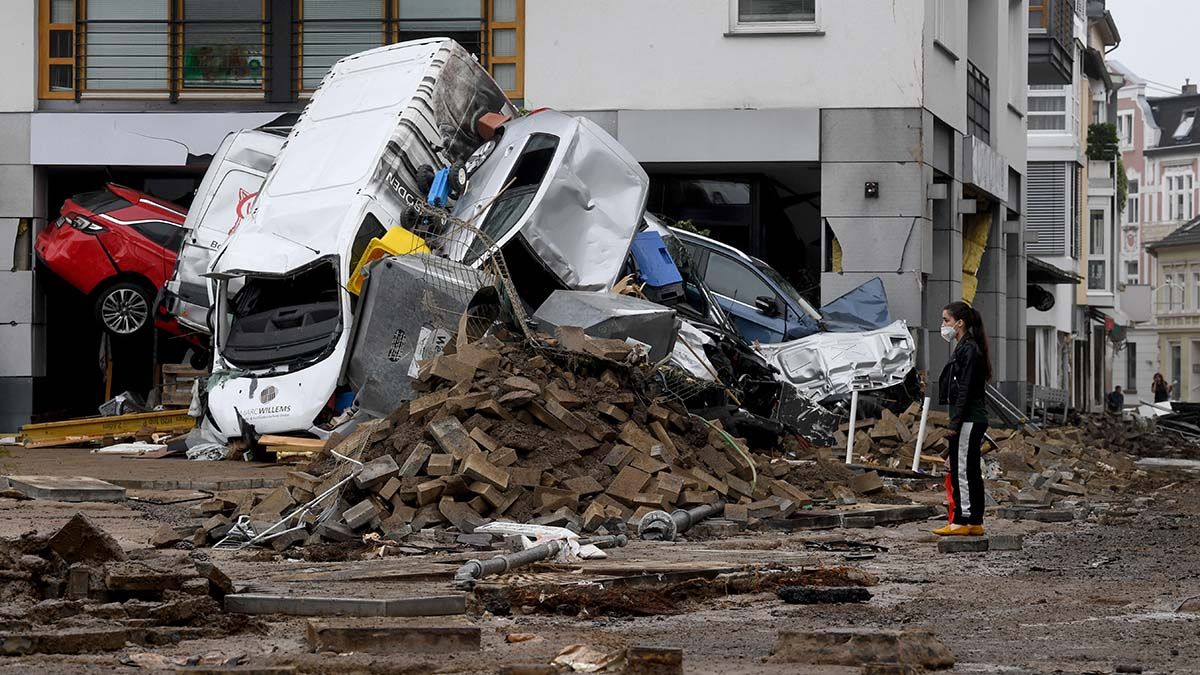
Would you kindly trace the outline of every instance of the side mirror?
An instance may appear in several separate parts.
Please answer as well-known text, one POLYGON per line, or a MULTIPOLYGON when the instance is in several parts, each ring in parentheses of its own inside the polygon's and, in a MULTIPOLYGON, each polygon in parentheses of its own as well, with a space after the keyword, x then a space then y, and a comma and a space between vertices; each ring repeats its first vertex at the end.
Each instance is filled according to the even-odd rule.
POLYGON ((758 296, 755 300, 755 306, 758 311, 768 317, 777 317, 780 313, 779 307, 776 298, 769 296, 758 296))

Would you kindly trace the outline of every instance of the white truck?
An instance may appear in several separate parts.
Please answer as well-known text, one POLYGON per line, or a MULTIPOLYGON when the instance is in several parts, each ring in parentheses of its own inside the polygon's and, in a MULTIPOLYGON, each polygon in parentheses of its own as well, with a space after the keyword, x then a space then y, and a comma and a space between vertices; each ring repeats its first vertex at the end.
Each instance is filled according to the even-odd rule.
POLYGON ((320 438, 329 435, 318 424, 343 378, 357 298, 345 288, 351 273, 371 239, 402 223, 412 204, 425 201, 420 176, 432 168, 461 166, 484 141, 478 123, 487 112, 513 117, 516 109, 476 58, 451 39, 435 38, 391 45, 348 56, 334 64, 291 131, 258 196, 249 217, 238 226, 207 272, 214 283, 213 382, 207 394, 205 423, 221 438, 244 436, 250 426, 257 434, 307 431, 320 438))

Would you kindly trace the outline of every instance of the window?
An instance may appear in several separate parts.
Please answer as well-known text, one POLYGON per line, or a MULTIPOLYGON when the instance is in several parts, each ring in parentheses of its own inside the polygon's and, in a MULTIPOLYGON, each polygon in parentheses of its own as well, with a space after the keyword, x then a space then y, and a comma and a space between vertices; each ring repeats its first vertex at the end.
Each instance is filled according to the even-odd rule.
POLYGON ((1167 203, 1167 219, 1172 221, 1189 220, 1193 217, 1194 208, 1193 197, 1193 179, 1191 173, 1179 173, 1166 175, 1167 203))
POLYGON ((549 134, 533 134, 528 139, 505 184, 509 186, 495 201, 484 219, 480 232, 471 243, 466 257, 467 261, 474 261, 489 251, 492 246, 502 240, 520 221, 531 205, 552 163, 560 138, 549 134))
POLYGON ((991 90, 989 78, 972 63, 968 62, 967 103, 967 133, 990 145, 991 90))
POLYGON ((965 26, 961 19, 961 12, 965 4, 955 0, 935 0, 935 43, 946 49, 957 60, 962 53, 961 42, 961 35, 965 26))
POLYGON ((1126 207, 1126 216, 1128 224, 1136 224, 1140 223, 1139 201, 1140 183, 1138 179, 1128 179, 1128 195, 1126 207))
POLYGON ((384 3, 379 0, 303 0, 300 4, 300 17, 303 26, 300 41, 301 60, 299 77, 302 89, 311 90, 316 88, 326 73, 336 61, 351 54, 382 46, 385 38, 384 3))
POLYGON ((817 14, 817 0, 730 0, 730 33, 737 33, 814 32, 818 31, 817 14))
POLYGON ((1092 105, 1092 123, 1102 123, 1107 122, 1107 107, 1103 99, 1098 100, 1093 100, 1092 105))
POLYGON ((1196 110, 1188 110, 1183 113, 1181 120, 1173 135, 1175 140, 1184 140, 1189 138, 1193 128, 1196 116, 1196 110))
POLYGON ((164 221, 141 221, 132 223, 130 227, 163 248, 178 252, 182 246, 185 236, 185 229, 164 221))
POLYGON ((1139 277, 1139 264, 1137 260, 1131 260, 1126 262, 1126 284, 1134 284, 1138 283, 1139 277))
POLYGON ((489 55, 487 62, 493 77, 502 89, 512 98, 523 98, 524 0, 487 0, 490 4, 487 29, 490 36, 488 43, 489 55))
POLYGON ((370 243, 371 239, 376 238, 382 239, 387 233, 386 229, 374 214, 368 213, 365 217, 363 222, 352 243, 349 260, 349 266, 351 270, 355 269, 370 243))
POLYGON ((1127 342, 1125 347, 1126 357, 1126 393, 1137 394, 1137 344, 1133 342, 1127 342))
POLYGON ((1105 260, 1090 260, 1088 263, 1088 290, 1105 290, 1107 285, 1106 280, 1105 260))
POLYGON ((1119 114, 1118 122, 1119 122, 1118 128, 1120 139, 1121 148, 1128 149, 1133 147, 1133 113, 1128 112, 1119 114))
POLYGON ((264 58, 263 29, 263 8, 261 3, 239 0, 186 0, 183 5, 182 83, 185 88, 238 88, 261 89, 263 82, 264 58))
POLYGON ((1090 212, 1089 241, 1089 254, 1094 255, 1103 255, 1106 249, 1105 212, 1102 210, 1093 210, 1090 212))
POLYGON ((1065 131, 1067 127, 1067 113, 1068 89, 1058 85, 1031 85, 1029 89, 1027 108, 1028 130, 1033 131, 1065 131))
POLYGON ((756 298, 762 296, 777 298, 777 294, 756 274, 747 266, 728 257, 714 252, 710 254, 705 275, 706 282, 712 291, 746 305, 754 306, 756 298))
POLYGON ((1182 360, 1181 355, 1182 353, 1181 344, 1177 343, 1170 343, 1171 375, 1173 388, 1172 395, 1172 400, 1178 400, 1180 384, 1182 375, 1182 360))
POLYGON ((168 87, 168 55, 169 49, 168 0, 143 0, 136 2, 125 0, 87 0, 86 33, 87 46, 84 52, 85 84, 89 90, 161 91, 168 87))
POLYGON ((39 8, 40 33, 39 50, 39 71, 40 93, 43 98, 71 98, 74 94, 75 83, 74 60, 75 36, 75 0, 41 0, 39 8))

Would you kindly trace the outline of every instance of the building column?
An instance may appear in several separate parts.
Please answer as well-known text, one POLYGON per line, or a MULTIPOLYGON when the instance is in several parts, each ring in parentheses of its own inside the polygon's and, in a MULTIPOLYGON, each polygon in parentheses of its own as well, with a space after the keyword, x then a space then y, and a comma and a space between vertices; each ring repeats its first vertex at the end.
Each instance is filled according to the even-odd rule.
MULTIPOLYGON (((1030 347, 1027 340, 1027 263, 1022 233, 1024 229, 1024 216, 1016 221, 1009 221, 1017 225, 1015 233, 1005 234, 1008 278, 1006 303, 1007 349, 1007 371, 1002 376, 1002 392, 1023 411, 1026 405, 1025 368, 1030 347)), ((1057 364, 1058 360, 1056 335, 1050 346, 1055 350, 1051 357, 1051 362, 1057 364)))
POLYGON ((44 314, 34 272, 33 240, 46 221, 45 175, 30 164, 30 113, 0 113, 0 432, 12 432, 30 421, 33 410, 33 379, 45 375, 45 335, 44 314))

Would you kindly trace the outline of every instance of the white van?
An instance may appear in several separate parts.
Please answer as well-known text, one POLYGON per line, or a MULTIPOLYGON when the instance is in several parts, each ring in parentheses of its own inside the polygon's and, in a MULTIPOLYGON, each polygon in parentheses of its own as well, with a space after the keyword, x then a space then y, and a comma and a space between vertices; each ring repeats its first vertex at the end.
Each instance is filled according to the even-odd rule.
POLYGON ((214 257, 233 231, 249 216, 254 201, 271 166, 285 141, 285 134, 250 129, 232 132, 223 140, 198 188, 184 224, 187 233, 174 273, 165 286, 163 302, 166 310, 185 328, 208 335, 207 317, 211 302, 209 295, 210 280, 204 277, 214 257))
POLYGON ((238 227, 212 265, 209 276, 215 280, 213 383, 207 395, 207 422, 224 438, 242 436, 251 426, 256 434, 307 431, 321 438, 328 435, 317 424, 342 379, 357 298, 344 288, 354 267, 370 241, 400 223, 412 203, 425 200, 418 177, 429 170, 462 164, 483 141, 477 123, 488 112, 514 117, 516 110, 477 59, 455 42, 441 37, 392 45, 349 56, 334 64, 296 123, 260 191, 249 219, 238 227))

